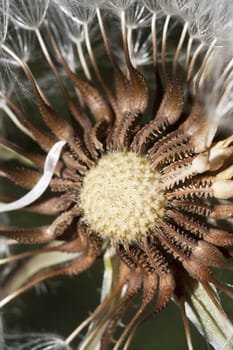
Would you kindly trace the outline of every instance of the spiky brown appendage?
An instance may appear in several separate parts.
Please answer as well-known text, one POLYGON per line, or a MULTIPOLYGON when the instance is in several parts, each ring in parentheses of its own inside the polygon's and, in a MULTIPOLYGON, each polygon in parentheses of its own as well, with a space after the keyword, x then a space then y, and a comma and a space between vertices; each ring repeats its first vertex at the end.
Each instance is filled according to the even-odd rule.
MULTIPOLYGON (((112 293, 81 326, 80 330, 95 318, 125 285, 125 292, 119 301, 95 327, 91 334, 95 333, 105 324, 101 342, 101 350, 107 349, 118 325, 135 295, 143 290, 143 297, 141 306, 122 334, 114 349, 118 349, 129 333, 134 334, 136 329, 147 316, 141 319, 141 314, 151 301, 156 301, 149 315, 156 313, 165 307, 175 292, 182 299, 182 276, 186 274, 199 281, 207 288, 211 282, 232 297, 231 292, 227 290, 216 280, 211 271, 212 267, 233 269, 227 259, 230 255, 227 247, 233 244, 233 235, 217 226, 218 220, 233 217, 233 207, 232 203, 215 204, 213 198, 229 199, 232 195, 224 189, 226 185, 232 186, 230 160, 232 153, 232 137, 215 141, 216 126, 210 126, 205 117, 198 97, 199 85, 204 69, 203 65, 195 67, 191 59, 186 72, 178 73, 179 50, 174 54, 173 73, 169 76, 166 61, 166 34, 164 29, 162 47, 162 70, 160 73, 156 60, 157 44, 153 40, 154 66, 157 88, 156 95, 152 97, 144 76, 132 64, 129 52, 125 19, 123 14, 121 20, 123 48, 126 65, 121 69, 110 48, 100 12, 98 11, 99 26, 107 54, 112 66, 115 89, 110 89, 99 71, 91 46, 89 50, 90 59, 103 90, 103 97, 92 81, 82 80, 77 76, 63 57, 52 29, 46 24, 48 35, 55 55, 78 93, 79 105, 69 95, 46 49, 44 53, 57 79, 72 119, 72 125, 58 115, 39 88, 33 74, 27 65, 5 48, 6 52, 15 58, 22 67, 30 82, 43 119, 50 132, 45 134, 6 96, 1 92, 2 98, 21 120, 46 153, 57 140, 65 140, 66 144, 49 189, 57 194, 53 198, 40 200, 27 209, 40 213, 58 214, 52 225, 35 228, 0 227, 1 235, 28 244, 46 244, 44 248, 20 255, 21 258, 42 252, 59 251, 74 253, 74 257, 68 261, 42 269, 22 285, 16 292, 2 300, 2 305, 37 283, 54 276, 64 274, 77 274, 89 268, 108 246, 114 247, 119 258, 121 267, 117 285, 112 293), (142 121, 149 116, 148 105, 149 98, 153 100, 152 116, 146 123, 142 121), (196 74, 196 94, 192 95, 190 79, 196 74), (49 242, 62 241, 59 246, 46 246, 49 242), (211 226, 210 217, 217 220, 215 226, 211 226)), ((18 151, 36 165, 34 169, 19 169, 14 171, 2 166, 1 174, 23 187, 31 189, 39 179, 44 157, 32 155, 26 151, 18 151)), ((2 144, 15 150, 14 146, 2 140, 2 144)), ((186 329, 189 346, 191 350, 188 328, 186 329)))

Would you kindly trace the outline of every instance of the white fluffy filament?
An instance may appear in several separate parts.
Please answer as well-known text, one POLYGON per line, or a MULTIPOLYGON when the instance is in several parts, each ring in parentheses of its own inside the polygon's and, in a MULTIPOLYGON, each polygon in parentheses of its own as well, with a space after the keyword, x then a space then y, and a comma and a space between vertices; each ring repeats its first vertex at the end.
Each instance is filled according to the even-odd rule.
POLYGON ((47 155, 44 166, 43 175, 35 186, 29 192, 19 199, 11 203, 0 204, 0 212, 6 212, 21 209, 31 204, 39 198, 45 191, 49 185, 60 157, 62 149, 66 142, 64 141, 60 141, 55 143, 50 150, 47 155))

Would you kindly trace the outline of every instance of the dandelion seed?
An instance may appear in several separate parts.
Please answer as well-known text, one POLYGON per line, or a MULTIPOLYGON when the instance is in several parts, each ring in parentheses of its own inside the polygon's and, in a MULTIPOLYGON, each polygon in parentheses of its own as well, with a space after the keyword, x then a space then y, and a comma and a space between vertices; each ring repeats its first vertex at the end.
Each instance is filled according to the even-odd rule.
POLYGON ((20 198, 2 197, 1 212, 17 210, 56 216, 50 224, 34 227, 23 227, 5 225, 0 227, 1 236, 20 244, 33 245, 32 249, 0 258, 0 265, 15 263, 15 269, 3 278, 0 307, 4 307, 29 289, 50 278, 62 275, 77 275, 85 271, 102 258, 104 265, 104 275, 99 306, 63 340, 49 335, 32 336, 17 345, 19 349, 47 350, 62 347, 67 348, 82 337, 77 349, 128 350, 143 322, 162 311, 174 298, 180 307, 188 349, 193 349, 188 318, 192 321, 208 343, 218 350, 232 346, 233 327, 223 310, 217 294, 218 290, 233 300, 233 294, 230 288, 216 278, 215 269, 233 271, 231 262, 233 237, 224 224, 233 216, 233 168, 232 164, 233 136, 223 128, 232 114, 232 93, 233 61, 228 32, 232 29, 232 4, 217 1, 219 8, 203 2, 185 0, 157 1, 111 0, 107 1, 49 0, 40 2, 21 0, 10 2, 9 18, 13 34, 23 44, 18 46, 5 38, 8 9, 2 4, 4 42, 1 47, 8 61, 14 63, 29 82, 41 121, 21 109, 4 87, 0 92, 4 113, 11 117, 18 129, 37 145, 35 153, 17 146, 6 140, 0 140, 3 147, 19 154, 17 170, 12 169, 9 163, 1 167, 1 175, 29 191, 20 198), (35 36, 41 54, 42 70, 51 72, 64 109, 59 110, 55 101, 49 98, 39 80, 30 59, 34 51, 24 40, 24 30, 35 36), (126 315, 136 296, 141 296, 140 304, 127 323, 126 315), (113 346, 112 340, 121 323, 126 324, 113 346), (97 51, 101 45, 101 59, 97 51), (224 51, 219 55, 220 45, 224 51))

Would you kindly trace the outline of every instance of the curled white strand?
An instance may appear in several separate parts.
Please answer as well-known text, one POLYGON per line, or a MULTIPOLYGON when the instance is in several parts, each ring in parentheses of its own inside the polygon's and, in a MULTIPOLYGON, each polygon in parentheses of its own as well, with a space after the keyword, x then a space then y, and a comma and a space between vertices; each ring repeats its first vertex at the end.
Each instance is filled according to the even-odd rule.
POLYGON ((0 212, 6 212, 24 208, 32 203, 38 199, 45 191, 49 185, 51 180, 57 164, 62 150, 66 142, 64 141, 59 141, 53 145, 48 154, 45 161, 43 174, 38 183, 29 192, 19 199, 11 203, 1 204, 0 207, 0 212))

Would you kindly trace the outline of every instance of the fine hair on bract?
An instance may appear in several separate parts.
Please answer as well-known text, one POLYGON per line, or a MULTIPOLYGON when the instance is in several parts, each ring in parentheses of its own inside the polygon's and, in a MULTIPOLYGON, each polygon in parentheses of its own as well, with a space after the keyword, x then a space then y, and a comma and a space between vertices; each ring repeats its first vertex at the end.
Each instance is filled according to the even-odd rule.
POLYGON ((222 307, 218 296, 219 292, 233 300, 233 289, 218 278, 217 270, 233 270, 232 258, 233 232, 231 222, 233 215, 233 146, 232 123, 233 99, 233 5, 232 1, 164 0, 0 0, 0 104, 2 133, 0 139, 0 174, 3 179, 0 197, 0 214, 19 211, 20 225, 14 223, 10 213, 7 222, 1 221, 0 231, 1 273, 0 305, 3 315, 9 304, 33 287, 53 278, 68 275, 77 275, 88 270, 98 261, 103 261, 103 276, 100 303, 73 331, 64 338, 48 333, 44 333, 13 335, 0 326, 3 349, 69 349, 73 346, 81 350, 129 349, 142 325, 165 308, 173 300, 179 305, 188 350, 193 350, 189 319, 215 350, 232 349, 233 327, 222 307), (46 224, 31 224, 29 218, 36 214, 48 216, 46 224))

